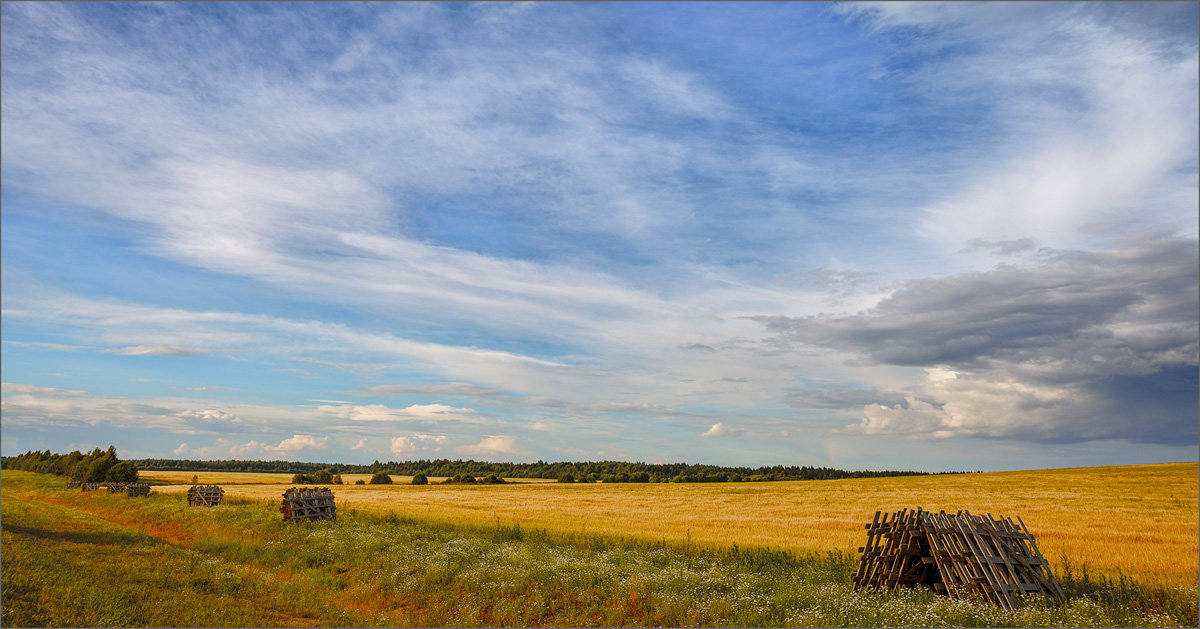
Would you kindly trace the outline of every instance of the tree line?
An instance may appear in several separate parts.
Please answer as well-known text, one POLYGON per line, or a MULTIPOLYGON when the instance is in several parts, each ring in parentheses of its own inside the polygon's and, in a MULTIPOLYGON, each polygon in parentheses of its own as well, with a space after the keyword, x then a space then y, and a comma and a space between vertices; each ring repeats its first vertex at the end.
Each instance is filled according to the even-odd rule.
POLYGON ((281 473, 307 475, 320 474, 390 474, 407 476, 466 477, 478 478, 493 475, 497 477, 552 479, 567 482, 746 482, 800 480, 818 480, 923 475, 929 472, 897 470, 874 471, 868 470, 849 471, 826 467, 792 466, 735 467, 679 463, 657 464, 617 461, 512 463, 446 459, 382 462, 377 460, 369 465, 316 463, 293 461, 248 461, 239 460, 207 461, 164 459, 140 459, 132 462, 140 469, 162 471, 215 471, 281 473))
POLYGON ((48 451, 29 451, 24 454, 13 457, 3 457, 0 464, 3 468, 64 476, 72 480, 83 482, 108 483, 116 482, 131 483, 138 481, 138 468, 132 461, 122 461, 117 458, 115 447, 110 445, 104 452, 98 448, 87 454, 77 451, 64 454, 55 454, 48 451))

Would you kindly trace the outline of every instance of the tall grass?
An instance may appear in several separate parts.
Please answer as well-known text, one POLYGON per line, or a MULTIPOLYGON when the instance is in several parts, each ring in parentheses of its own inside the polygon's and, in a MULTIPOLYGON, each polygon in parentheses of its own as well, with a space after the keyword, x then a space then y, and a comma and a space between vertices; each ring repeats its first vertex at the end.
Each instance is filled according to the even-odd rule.
POLYGON ((186 507, 180 496, 159 494, 145 499, 61 489, 53 480, 24 472, 3 472, 3 557, 0 620, 4 625, 151 626, 858 626, 1195 626, 1196 589, 1162 590, 1158 604, 1135 584, 1096 580, 1073 569, 1065 583, 1073 597, 1063 604, 1032 598, 1015 614, 975 601, 952 601, 928 591, 853 593, 848 579, 857 558, 845 552, 798 552, 777 548, 731 546, 718 548, 683 542, 552 530, 503 518, 465 524, 426 521, 418 517, 339 507, 339 521, 291 525, 280 521, 277 500, 228 499, 217 508, 186 507))

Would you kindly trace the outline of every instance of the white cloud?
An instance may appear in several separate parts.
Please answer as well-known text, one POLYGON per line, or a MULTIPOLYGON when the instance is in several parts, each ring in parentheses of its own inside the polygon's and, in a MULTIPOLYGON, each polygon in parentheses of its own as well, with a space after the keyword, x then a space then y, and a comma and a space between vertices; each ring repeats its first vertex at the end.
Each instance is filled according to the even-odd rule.
POLYGON ((496 436, 485 436, 478 444, 459 446, 455 448, 456 452, 483 460, 510 457, 521 453, 514 436, 498 435, 496 436))
POLYGON ((284 458, 295 457, 303 451, 324 448, 328 441, 328 437, 317 437, 310 435, 296 434, 289 438, 283 439, 279 444, 272 446, 253 440, 241 445, 236 445, 230 448, 230 455, 237 457, 251 457, 255 456, 284 458))
POLYGON ((746 431, 744 429, 727 426, 724 423, 718 422, 711 426, 708 430, 698 436, 705 438, 715 438, 734 437, 742 434, 746 431))
POLYGON ((148 355, 182 357, 188 357, 193 356, 199 353, 204 353, 213 350, 208 350, 189 348, 160 344, 147 344, 115 349, 105 350, 109 353, 121 355, 148 355))
POLYGON ((340 419, 357 422, 393 422, 416 421, 451 421, 473 423, 478 423, 484 421, 472 408, 460 408, 438 403, 432 404, 416 404, 400 409, 392 408, 382 404, 364 405, 343 404, 335 405, 323 405, 318 407, 319 411, 332 414, 340 419))
POLYGON ((448 438, 444 435, 413 434, 404 436, 398 436, 391 439, 391 445, 390 450, 393 455, 400 456, 405 456, 420 451, 435 449, 439 446, 447 444, 448 438))
POLYGON ((5 382, 0 384, 0 393, 7 394, 22 394, 37 395, 55 397, 78 397, 88 395, 86 391, 78 390, 65 390, 53 388, 35 386, 27 384, 5 382))

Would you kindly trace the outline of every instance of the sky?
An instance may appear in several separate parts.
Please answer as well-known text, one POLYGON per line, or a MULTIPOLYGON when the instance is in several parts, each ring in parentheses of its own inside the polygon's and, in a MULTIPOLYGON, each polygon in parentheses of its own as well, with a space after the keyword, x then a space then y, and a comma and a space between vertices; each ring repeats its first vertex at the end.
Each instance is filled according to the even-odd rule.
POLYGON ((626 461, 829 466, 846 469, 995 470, 1192 461, 1199 457, 1198 6, 1192 3, 11 3, 1 5, 2 452, 117 447, 122 458, 255 459, 355 463, 441 458, 498 461, 626 461))

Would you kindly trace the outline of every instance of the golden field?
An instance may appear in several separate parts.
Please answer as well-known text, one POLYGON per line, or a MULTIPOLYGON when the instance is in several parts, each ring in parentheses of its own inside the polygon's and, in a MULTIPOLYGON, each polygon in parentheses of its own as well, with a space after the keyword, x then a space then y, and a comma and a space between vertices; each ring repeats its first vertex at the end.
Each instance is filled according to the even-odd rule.
MULTIPOLYGON (((863 526, 877 510, 894 511, 903 508, 955 511, 960 509, 1022 519, 1055 569, 1065 560, 1109 576, 1123 574, 1144 582, 1197 587, 1199 465, 1188 463, 825 481, 694 484, 585 484, 530 483, 486 486, 442 485, 345 485, 333 487, 339 505, 461 524, 512 524, 558 532, 583 532, 720 546, 766 546, 801 551, 839 550, 853 553, 864 540, 863 526)), ((202 483, 244 483, 227 487, 227 496, 277 500, 291 475, 198 473, 202 483)), ((145 479, 189 481, 192 474, 144 472, 145 479)), ((160 493, 186 492, 187 484, 155 487, 160 493)), ((350 484, 360 475, 342 475, 350 484)))
MULTIPOLYGON (((290 484, 293 474, 287 473, 253 473, 210 471, 142 471, 139 475, 141 480, 155 483, 178 484, 190 483, 194 474, 199 484, 237 485, 250 484, 258 485, 267 484, 290 484)), ((352 485, 360 479, 366 484, 373 474, 348 474, 341 474, 344 484, 352 485)), ((505 479, 513 483, 553 483, 551 479, 505 479)), ((390 475, 393 483, 406 484, 411 482, 412 476, 390 475)), ((446 477, 429 477, 430 482, 441 482, 446 477)))

